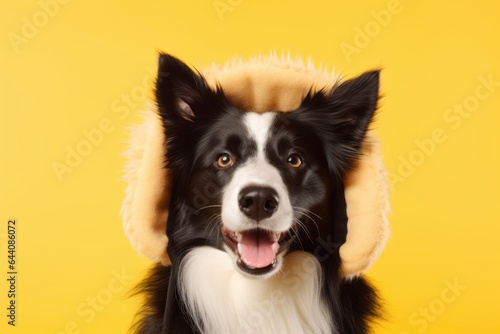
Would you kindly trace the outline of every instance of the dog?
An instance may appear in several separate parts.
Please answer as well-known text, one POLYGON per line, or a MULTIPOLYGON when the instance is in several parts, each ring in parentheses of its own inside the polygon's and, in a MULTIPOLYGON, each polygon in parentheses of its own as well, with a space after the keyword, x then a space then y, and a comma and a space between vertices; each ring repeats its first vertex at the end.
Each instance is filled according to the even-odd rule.
POLYGON ((160 54, 155 96, 166 138, 166 168, 172 184, 167 230, 170 266, 156 265, 136 291, 146 297, 134 328, 136 333, 190 334, 285 333, 289 334, 312 333, 358 334, 370 333, 370 322, 380 316, 380 302, 376 290, 361 276, 346 278, 342 276, 339 248, 346 240, 347 219, 344 183, 346 174, 356 162, 367 131, 376 112, 379 98, 379 70, 368 71, 353 79, 334 83, 333 88, 309 92, 296 110, 284 112, 277 110, 260 113, 240 110, 230 103, 221 87, 211 88, 203 76, 175 57, 165 54, 160 54))

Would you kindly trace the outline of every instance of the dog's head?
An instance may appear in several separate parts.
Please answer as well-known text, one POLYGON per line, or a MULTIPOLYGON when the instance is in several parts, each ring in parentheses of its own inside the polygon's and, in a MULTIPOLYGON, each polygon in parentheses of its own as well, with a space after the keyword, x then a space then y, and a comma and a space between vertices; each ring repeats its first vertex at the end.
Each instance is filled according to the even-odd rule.
POLYGON ((238 269, 246 275, 266 277, 278 271, 286 254, 295 250, 303 250, 313 253, 318 238, 336 234, 340 225, 345 226, 345 205, 343 195, 343 178, 358 156, 365 134, 377 107, 379 78, 379 71, 366 72, 357 78, 336 84, 332 89, 310 93, 296 110, 289 112, 272 111, 261 113, 239 110, 230 103, 221 89, 211 89, 203 77, 176 58, 161 54, 156 89, 156 99, 166 134, 167 166, 172 183, 172 195, 167 233, 169 237, 169 254, 173 262, 194 247, 208 245, 227 251, 238 269))

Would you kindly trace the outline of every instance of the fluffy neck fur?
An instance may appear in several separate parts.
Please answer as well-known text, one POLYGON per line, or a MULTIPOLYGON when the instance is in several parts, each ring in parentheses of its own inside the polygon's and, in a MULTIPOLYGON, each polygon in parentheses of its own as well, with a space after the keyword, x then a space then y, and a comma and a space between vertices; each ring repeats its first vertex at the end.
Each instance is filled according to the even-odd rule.
POLYGON ((181 266, 181 278, 179 282, 181 295, 194 319, 195 324, 200 332, 208 334, 242 334, 247 333, 258 334, 281 333, 295 334, 308 333, 337 333, 330 321, 331 315, 321 299, 320 265, 312 255, 304 252, 295 252, 286 256, 281 273, 267 279, 247 278, 238 273, 226 253, 211 247, 198 247, 188 253, 181 266))

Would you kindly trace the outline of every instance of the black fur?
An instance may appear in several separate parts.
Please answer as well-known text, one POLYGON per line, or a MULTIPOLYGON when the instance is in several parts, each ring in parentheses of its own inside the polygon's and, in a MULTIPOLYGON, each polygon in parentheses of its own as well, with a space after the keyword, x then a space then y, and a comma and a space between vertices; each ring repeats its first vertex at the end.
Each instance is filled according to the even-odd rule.
MULTIPOLYGON (((176 58, 162 53, 160 58, 156 92, 157 103, 167 137, 166 150, 166 164, 172 184, 172 195, 166 232, 169 238, 168 251, 172 264, 169 268, 159 265, 153 268, 149 278, 137 288, 137 293, 145 295, 146 302, 140 312, 134 331, 141 334, 181 334, 198 333, 179 295, 177 280, 181 260, 193 248, 206 245, 223 250, 223 239, 214 217, 220 214, 220 208, 211 206, 221 204, 223 186, 228 183, 234 169, 256 150, 255 143, 247 138, 241 121, 242 111, 238 110, 227 101, 221 89, 211 90, 202 77, 176 58), (217 169, 214 164, 220 152, 230 152, 236 159, 235 165, 228 169, 217 169)), ((296 237, 288 252, 304 250, 316 256, 320 262, 323 278, 322 294, 331 312, 333 322, 341 334, 368 334, 370 320, 379 316, 379 302, 374 288, 363 278, 343 279, 340 274, 339 246, 345 241, 347 221, 343 184, 344 177, 358 157, 363 139, 377 107, 379 71, 372 71, 337 85, 330 91, 321 91, 307 96, 297 110, 287 113, 279 113, 273 125, 271 139, 266 147, 267 159, 279 170, 288 189, 292 205, 308 209, 322 217, 318 228, 306 217, 299 217, 305 226, 296 230, 296 237), (284 162, 291 151, 301 155, 307 163, 303 169, 289 169, 284 162), (332 246, 323 248, 325 242, 332 246)))

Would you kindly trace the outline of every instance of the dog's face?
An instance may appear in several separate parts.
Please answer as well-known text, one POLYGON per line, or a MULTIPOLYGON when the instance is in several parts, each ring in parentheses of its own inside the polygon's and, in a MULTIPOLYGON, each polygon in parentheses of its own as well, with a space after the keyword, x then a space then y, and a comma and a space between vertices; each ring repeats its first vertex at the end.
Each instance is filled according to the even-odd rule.
POLYGON ((240 272, 248 276, 268 277, 278 271, 287 253, 299 249, 313 253, 316 239, 335 233, 339 217, 345 216, 334 211, 343 208, 343 177, 358 155, 366 131, 377 105, 378 95, 378 72, 369 72, 357 78, 338 85, 330 92, 321 92, 307 96, 297 110, 290 112, 273 111, 262 113, 238 110, 229 103, 221 89, 211 90, 205 80, 176 58, 161 54, 157 84, 156 98, 167 136, 167 162, 173 187, 168 228, 170 257, 174 260, 194 247, 208 245, 225 250, 240 272))

